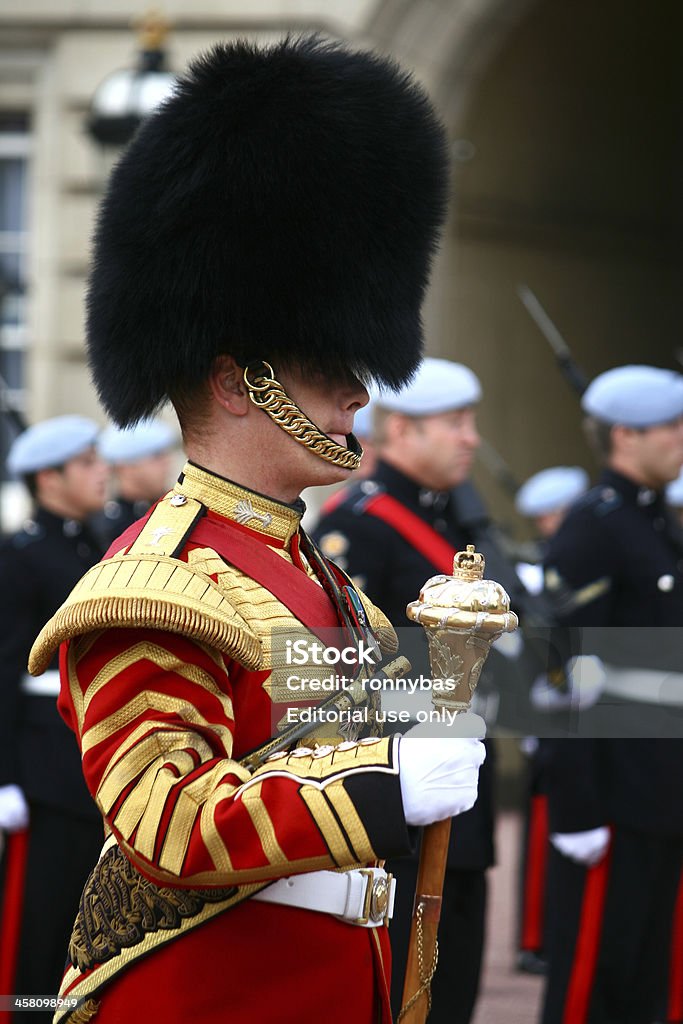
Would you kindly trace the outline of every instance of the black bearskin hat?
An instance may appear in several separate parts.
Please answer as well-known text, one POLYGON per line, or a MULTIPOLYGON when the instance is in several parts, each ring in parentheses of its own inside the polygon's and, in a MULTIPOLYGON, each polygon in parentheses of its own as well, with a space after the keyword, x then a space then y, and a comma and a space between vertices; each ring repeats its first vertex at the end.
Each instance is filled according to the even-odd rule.
POLYGON ((447 149, 444 131, 425 93, 405 72, 384 58, 309 36, 260 49, 245 42, 218 45, 191 65, 171 98, 143 125, 115 169, 99 216, 89 288, 87 334, 91 367, 102 402, 114 421, 125 426, 151 413, 169 397, 192 389, 206 379, 216 355, 230 352, 239 364, 265 359, 275 367, 294 364, 330 375, 352 371, 362 379, 397 387, 410 378, 422 355, 420 308, 447 199, 447 149))

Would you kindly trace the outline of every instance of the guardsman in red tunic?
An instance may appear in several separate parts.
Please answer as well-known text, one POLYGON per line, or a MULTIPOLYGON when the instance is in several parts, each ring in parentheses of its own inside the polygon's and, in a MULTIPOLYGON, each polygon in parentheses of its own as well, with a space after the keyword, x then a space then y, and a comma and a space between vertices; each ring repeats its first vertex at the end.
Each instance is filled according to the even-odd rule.
POLYGON ((55 1021, 133 1022, 267 1024, 323 1014, 327 1022, 388 1022, 389 921, 394 887, 379 861, 411 847, 407 825, 446 818, 473 806, 483 747, 479 740, 382 737, 367 676, 390 674, 397 640, 387 620, 300 530, 302 487, 347 480, 362 454, 352 432, 354 413, 367 402, 366 379, 398 387, 419 365, 421 342, 419 311, 436 233, 444 215, 447 161, 444 134, 424 94, 399 68, 377 56, 303 37, 260 50, 244 43, 221 45, 194 63, 170 101, 147 121, 114 172, 100 217, 89 294, 88 343, 96 384, 109 415, 125 427, 171 400, 178 414, 189 459, 175 488, 112 544, 103 561, 86 574, 35 642, 29 667, 37 674, 61 646, 61 713, 77 735, 87 784, 104 818, 107 841, 80 899, 55 1021))

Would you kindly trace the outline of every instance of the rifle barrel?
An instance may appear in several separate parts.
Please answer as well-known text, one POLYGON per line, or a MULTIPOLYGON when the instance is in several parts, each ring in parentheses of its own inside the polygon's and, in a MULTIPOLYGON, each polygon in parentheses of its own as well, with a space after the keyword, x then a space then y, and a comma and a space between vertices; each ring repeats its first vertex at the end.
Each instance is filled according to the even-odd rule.
POLYGON ((531 289, 526 284, 519 284, 517 288, 517 294, 539 329, 551 347, 555 355, 561 371, 572 387, 580 396, 584 393, 588 385, 588 380, 574 360, 569 346, 531 289))

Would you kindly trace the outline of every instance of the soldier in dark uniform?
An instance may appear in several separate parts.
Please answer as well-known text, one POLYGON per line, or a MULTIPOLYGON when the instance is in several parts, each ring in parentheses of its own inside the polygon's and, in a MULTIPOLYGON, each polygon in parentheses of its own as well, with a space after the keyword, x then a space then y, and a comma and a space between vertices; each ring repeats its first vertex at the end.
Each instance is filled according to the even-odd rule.
POLYGON ((524 482, 515 495, 515 507, 518 513, 530 521, 536 533, 537 555, 532 562, 518 562, 515 569, 529 591, 539 594, 543 589, 543 574, 541 562, 548 542, 560 526, 569 508, 589 488, 589 477, 586 471, 578 466, 551 466, 534 474, 524 482))
POLYGON ((547 740, 541 746, 548 797, 552 849, 549 875, 548 950, 550 965, 543 1014, 543 1023, 650 1024, 665 999, 672 917, 683 853, 683 747, 680 708, 680 626, 683 621, 683 540, 663 501, 664 486, 676 477, 683 461, 683 377, 663 369, 629 366, 611 370, 594 380, 582 399, 588 430, 605 463, 599 484, 575 505, 548 547, 545 572, 546 583, 564 625, 609 628, 584 631, 583 646, 602 655, 606 669, 603 698, 579 720, 580 739, 547 740))
POLYGON ((111 467, 114 481, 114 494, 93 522, 93 527, 102 538, 105 550, 122 532, 147 513, 150 508, 169 488, 171 469, 171 454, 176 442, 175 435, 169 426, 159 419, 149 419, 124 429, 112 425, 105 429, 99 439, 100 454, 111 467))
MULTIPOLYGON (((547 802, 538 761, 538 739, 534 736, 526 736, 521 745, 527 760, 527 801, 525 814, 523 844, 521 853, 519 943, 516 965, 519 971, 541 975, 547 969, 543 953, 543 940, 545 905, 545 888, 548 853, 547 802)), ((515 510, 532 522, 539 539, 539 562, 517 562, 516 571, 530 592, 537 595, 543 588, 542 555, 550 539, 559 527, 569 508, 589 488, 589 477, 585 470, 577 466, 552 466, 533 474, 519 489, 515 497, 515 510)))
MULTIPOLYGON (((479 381, 469 368, 446 360, 426 358, 412 383, 397 394, 381 393, 375 401, 375 439, 380 457, 372 478, 350 486, 340 500, 336 494, 314 532, 322 550, 340 564, 385 611, 395 627, 406 627, 405 605, 416 597, 426 579, 438 571, 452 572, 453 553, 475 540, 471 530, 461 524, 451 489, 467 479, 479 441, 474 409, 482 394, 479 381)), ((492 750, 489 746, 486 762, 480 773, 479 797, 474 809, 459 817, 452 832, 439 933, 440 965, 433 982, 430 1021, 456 1023, 469 1021, 477 995, 484 939, 486 896, 486 869, 493 864, 492 750), (457 964, 457 983, 452 972, 457 964)), ((396 914, 390 931, 393 957, 392 1006, 395 1016, 400 1010, 413 899, 416 886, 417 858, 409 858, 389 864, 398 878, 396 914)), ((419 665, 427 676, 431 675, 423 644, 422 630, 415 630, 416 645, 409 654, 414 670, 419 665)))
MULTIPOLYGON (((0 549, 0 615, 3 625, 0 637, 0 829, 7 831, 9 847, 12 834, 28 825, 29 835, 21 936, 5 936, 6 943, 20 942, 18 973, 13 991, 22 994, 54 995, 60 985, 65 944, 71 931, 73 908, 103 839, 100 818, 83 782, 78 748, 56 709, 59 681, 56 659, 41 681, 27 676, 28 652, 42 624, 61 604, 78 578, 101 556, 100 544, 84 522, 89 515, 103 508, 107 471, 95 448, 98 426, 81 416, 62 416, 36 424, 20 435, 10 449, 8 469, 25 480, 35 500, 35 512, 18 533, 4 540, 0 549)), ((11 956, 7 947, 1 955, 11 956)))

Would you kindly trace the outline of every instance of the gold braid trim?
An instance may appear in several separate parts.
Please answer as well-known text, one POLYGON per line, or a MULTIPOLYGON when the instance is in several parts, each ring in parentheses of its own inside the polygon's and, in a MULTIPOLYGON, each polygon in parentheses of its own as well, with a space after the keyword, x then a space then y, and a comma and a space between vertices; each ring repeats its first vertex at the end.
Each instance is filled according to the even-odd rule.
POLYGON ((139 873, 118 846, 113 845, 101 858, 86 883, 69 946, 69 957, 73 967, 84 973, 119 956, 123 950, 139 946, 147 934, 181 930, 184 922, 198 917, 208 904, 234 905, 241 892, 236 886, 214 889, 189 889, 158 886, 139 873))
POLYGON ((303 413, 286 393, 281 383, 275 378, 273 369, 266 361, 258 365, 265 367, 270 376, 259 374, 252 379, 249 378, 249 371, 255 368, 247 366, 244 371, 244 380, 252 403, 265 411, 275 423, 288 433, 299 443, 308 448, 324 460, 349 470, 354 470, 359 468, 362 455, 336 443, 320 431, 318 427, 308 418, 303 413))
POLYGON ((69 1024, 87 1024, 95 1017, 99 1010, 100 1006, 100 1001, 93 999, 86 999, 79 1007, 70 1014, 69 1019, 69 1024))
POLYGON ((116 845, 112 844, 105 850, 86 883, 69 947, 70 964, 64 976, 60 990, 62 1000, 77 999, 79 1003, 75 1011, 64 1005, 56 1011, 54 1021, 63 1024, 86 1024, 99 1008, 98 996, 104 991, 104 987, 136 961, 240 903, 267 885, 271 880, 220 889, 176 889, 156 885, 140 873, 116 845))
POLYGON ((187 564, 165 555, 135 555, 122 556, 95 565, 83 576, 66 601, 38 635, 29 657, 29 671, 36 676, 46 669, 56 649, 63 641, 104 628, 153 628, 180 634, 203 642, 238 661, 248 669, 255 670, 262 666, 262 650, 258 638, 212 580, 187 564))

